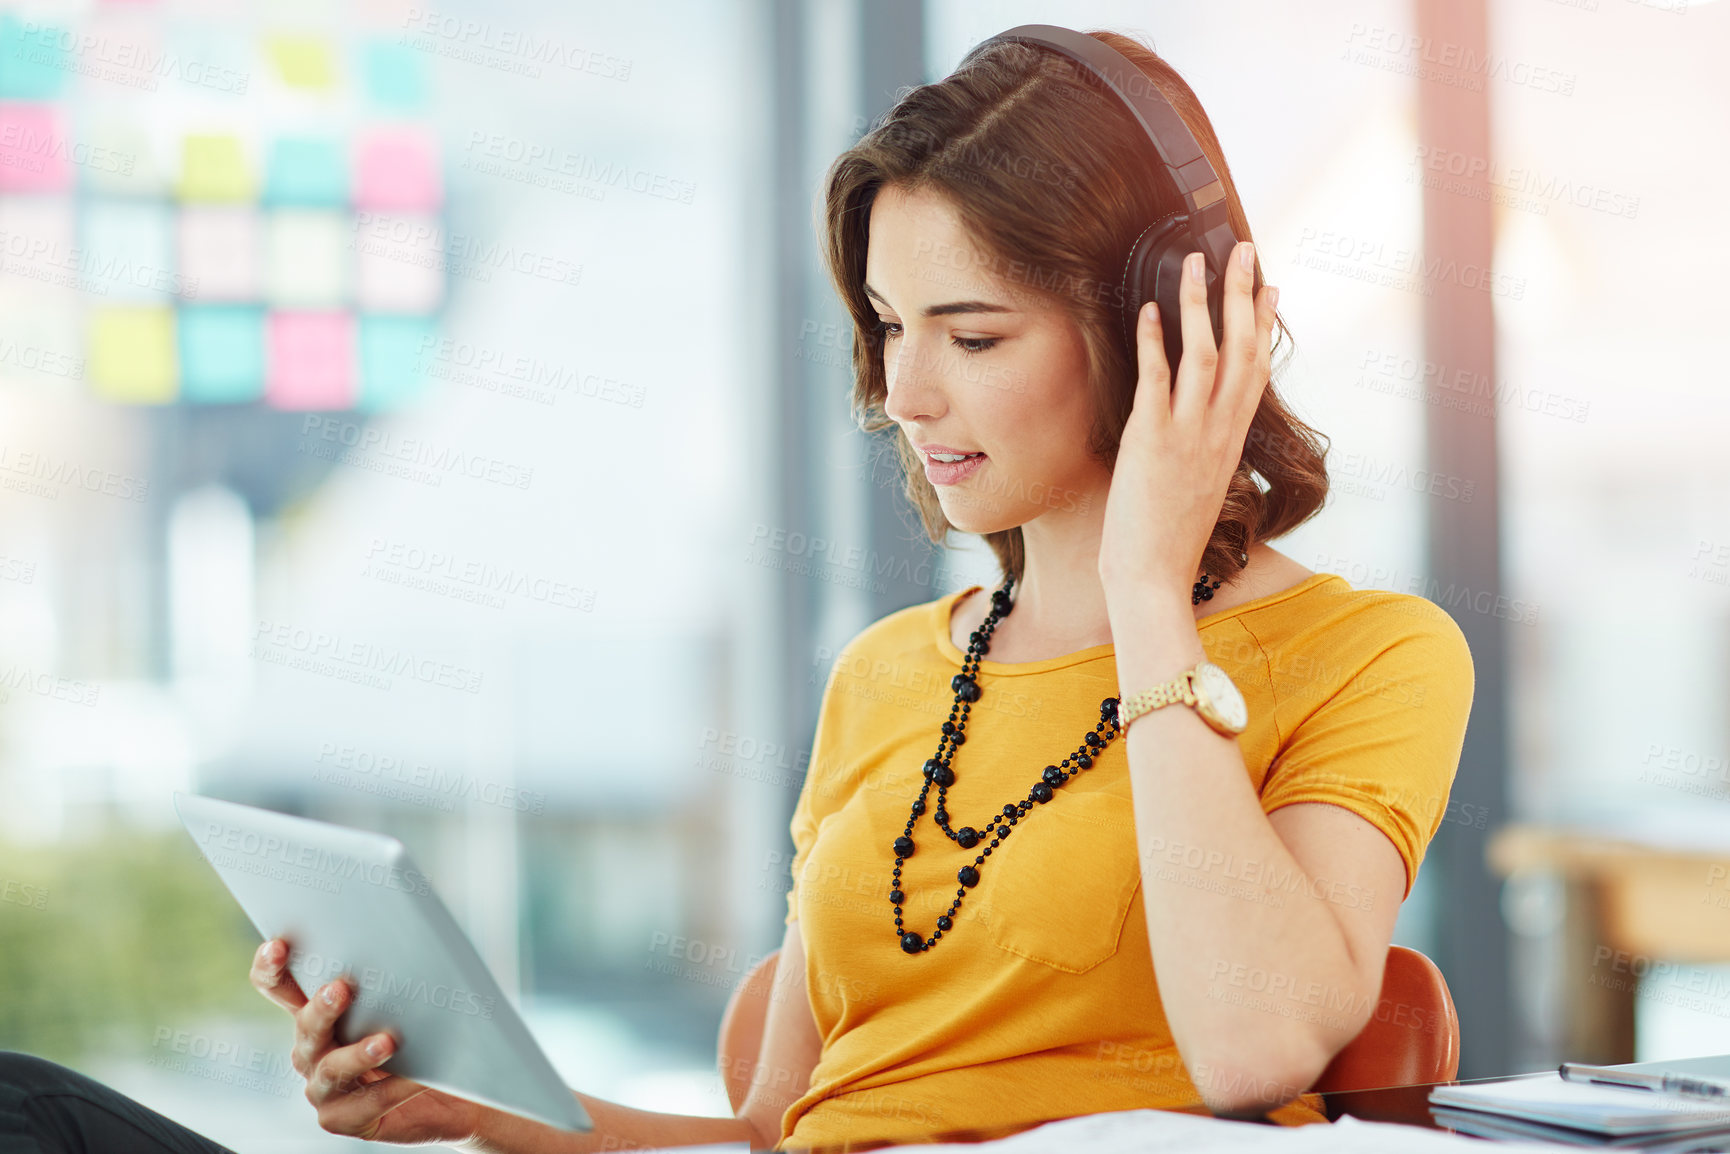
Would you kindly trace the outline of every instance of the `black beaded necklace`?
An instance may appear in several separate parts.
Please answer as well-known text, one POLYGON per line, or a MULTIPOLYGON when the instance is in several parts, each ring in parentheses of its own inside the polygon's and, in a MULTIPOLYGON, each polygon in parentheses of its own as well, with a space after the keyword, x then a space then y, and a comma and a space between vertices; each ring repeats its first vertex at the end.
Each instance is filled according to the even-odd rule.
MULTIPOLYGON (((912 805, 905 832, 894 841, 895 864, 889 897, 894 909, 895 934, 902 949, 910 955, 929 950, 954 925, 953 918, 966 891, 979 883, 979 868, 1014 825, 1036 805, 1049 802, 1064 783, 1093 764, 1093 757, 1120 733, 1116 696, 1101 701, 1100 720, 1074 753, 1047 767, 1022 801, 1006 804, 982 830, 950 827, 945 793, 957 778, 951 766, 956 749, 965 741, 964 731, 970 708, 983 694, 976 675, 996 626, 1014 607, 1009 594, 1015 580, 1012 576, 991 597, 992 610, 971 636, 962 672, 951 679, 956 700, 943 726, 937 754, 922 767, 925 782, 912 805), (992 839, 973 863, 958 870, 959 887, 948 911, 936 919, 937 930, 927 939, 914 931, 904 931, 902 907, 906 897, 901 887, 902 864, 915 850, 912 832, 918 817, 926 811, 926 797, 933 783, 939 787, 934 820, 943 833, 966 851, 990 834, 992 839)), ((1192 605, 1210 599, 1223 582, 1216 578, 1210 587, 1205 572, 1192 590, 1192 605)))

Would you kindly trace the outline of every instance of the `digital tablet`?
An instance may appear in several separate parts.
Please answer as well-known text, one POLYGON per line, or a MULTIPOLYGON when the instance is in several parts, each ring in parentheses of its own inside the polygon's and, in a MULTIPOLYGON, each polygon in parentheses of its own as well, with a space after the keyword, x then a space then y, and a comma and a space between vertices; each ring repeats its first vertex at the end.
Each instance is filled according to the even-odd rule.
POLYGON ((285 938, 291 947, 287 967, 308 997, 331 980, 346 974, 355 996, 333 1027, 339 1044, 349 1045, 375 1032, 388 1031, 397 1039, 397 1049, 379 1068, 436 1089, 565 1130, 592 1131, 590 1117, 552 1065, 405 847, 393 837, 177 791, 172 798, 183 825, 264 939, 285 938))

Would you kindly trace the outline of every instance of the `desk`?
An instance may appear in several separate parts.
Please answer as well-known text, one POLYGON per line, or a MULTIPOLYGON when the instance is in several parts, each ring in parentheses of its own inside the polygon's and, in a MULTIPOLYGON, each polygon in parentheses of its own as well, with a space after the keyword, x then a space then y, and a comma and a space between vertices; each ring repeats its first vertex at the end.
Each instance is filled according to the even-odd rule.
MULTIPOLYGON (((1427 1096, 1435 1086, 1490 1083, 1534 1076, 1548 1071, 1527 1074, 1321 1094, 1324 1110, 1331 1121, 1347 1114, 1365 1121, 1400 1123, 1430 1129, 1447 1129, 1437 1125, 1430 1113, 1427 1096)), ((809 1147, 787 1147, 789 1154, 840 1154, 933 1142, 974 1142, 1006 1137, 1042 1123, 1026 1123, 985 1130, 950 1131, 918 1139, 888 1140, 863 1140, 809 1147)), ((1643 1070, 1661 1068, 1664 1062, 1620 1063, 1619 1068, 1643 1070)), ((1557 1145, 1557 1151, 1582 1148, 1557 1145)))
POLYGON ((1631 1062, 1634 1056, 1635 1000, 1640 976, 1655 962, 1730 963, 1730 849, 1674 848, 1580 831, 1532 826, 1507 826, 1492 837, 1486 853, 1492 869, 1505 876, 1532 870, 1559 875, 1564 885, 1560 1003, 1568 1008, 1566 1032, 1560 1048, 1574 1061, 1606 1065, 1631 1062))

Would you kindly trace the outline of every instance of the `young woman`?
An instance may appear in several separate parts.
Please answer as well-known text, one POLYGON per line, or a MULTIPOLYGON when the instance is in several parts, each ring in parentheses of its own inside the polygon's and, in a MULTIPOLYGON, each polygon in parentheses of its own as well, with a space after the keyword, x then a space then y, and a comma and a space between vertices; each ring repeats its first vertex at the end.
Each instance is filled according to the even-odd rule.
MULTIPOLYGON (((1397 910, 1441 821, 1472 698, 1472 658, 1446 613, 1417 596, 1350 589, 1267 546, 1320 509, 1328 486, 1316 435, 1287 411, 1269 383, 1276 291, 1263 284, 1246 238, 1224 272, 1224 337, 1216 349, 1202 280, 1185 277, 1177 371, 1168 366, 1157 308, 1143 308, 1131 351, 1123 345, 1111 288, 1138 233, 1175 207, 1146 137, 1118 101, 1035 45, 995 44, 944 81, 914 89, 829 172, 827 263, 855 324, 855 414, 869 431, 894 424, 909 496, 936 542, 952 529, 985 537, 1004 571, 1000 590, 973 588, 892 614, 857 635, 834 662, 792 831, 796 851, 784 938, 750 1093, 736 1118, 695 1118, 634 1110, 579 1094, 598 1129, 572 1137, 378 1071, 392 1049, 388 1036, 335 1047, 331 1031, 350 993, 339 981, 307 998, 283 969, 284 942, 260 947, 251 980, 295 1017, 294 1061, 324 1129, 387 1142, 443 1141, 485 1151, 567 1151, 748 1139, 756 1147, 909 1136, 1142 1106, 1320 1121, 1306 1090, 1374 1009, 1397 910)), ((1096 31, 1177 108, 1223 179, 1236 236, 1251 234, 1214 134, 1188 85, 1149 49, 1122 35, 1096 31)))

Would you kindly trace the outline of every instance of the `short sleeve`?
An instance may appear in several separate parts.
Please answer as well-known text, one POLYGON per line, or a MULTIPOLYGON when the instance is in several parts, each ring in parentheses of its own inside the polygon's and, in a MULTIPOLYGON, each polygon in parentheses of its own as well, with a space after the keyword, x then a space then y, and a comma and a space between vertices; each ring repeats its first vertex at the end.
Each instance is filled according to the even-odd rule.
POLYGON ((825 740, 835 731, 836 720, 833 715, 840 703, 834 689, 835 673, 841 666, 842 658, 838 657, 825 682, 809 760, 790 824, 790 831, 795 851, 790 867, 792 884, 787 893, 787 910, 783 924, 789 924, 798 918, 799 878, 818 832, 819 826, 834 791, 836 761, 825 740))
POLYGON ((791 833, 795 851, 791 864, 792 885, 787 892, 787 910, 783 924, 790 924, 798 918, 799 877, 817 832, 817 823, 812 806, 813 782, 817 775, 814 768, 808 768, 791 821, 791 833))
POLYGON ((1334 804, 1354 812, 1382 831, 1399 851, 1406 868, 1406 896, 1410 891, 1428 844, 1441 825, 1459 761, 1474 691, 1474 671, 1470 649, 1457 623, 1440 607, 1421 597, 1398 593, 1399 604, 1389 601, 1374 611, 1383 621, 1378 628, 1351 630, 1354 636, 1375 638, 1370 654, 1346 669, 1343 684, 1299 722, 1270 765, 1260 794, 1266 814, 1289 804, 1312 802, 1334 804))

